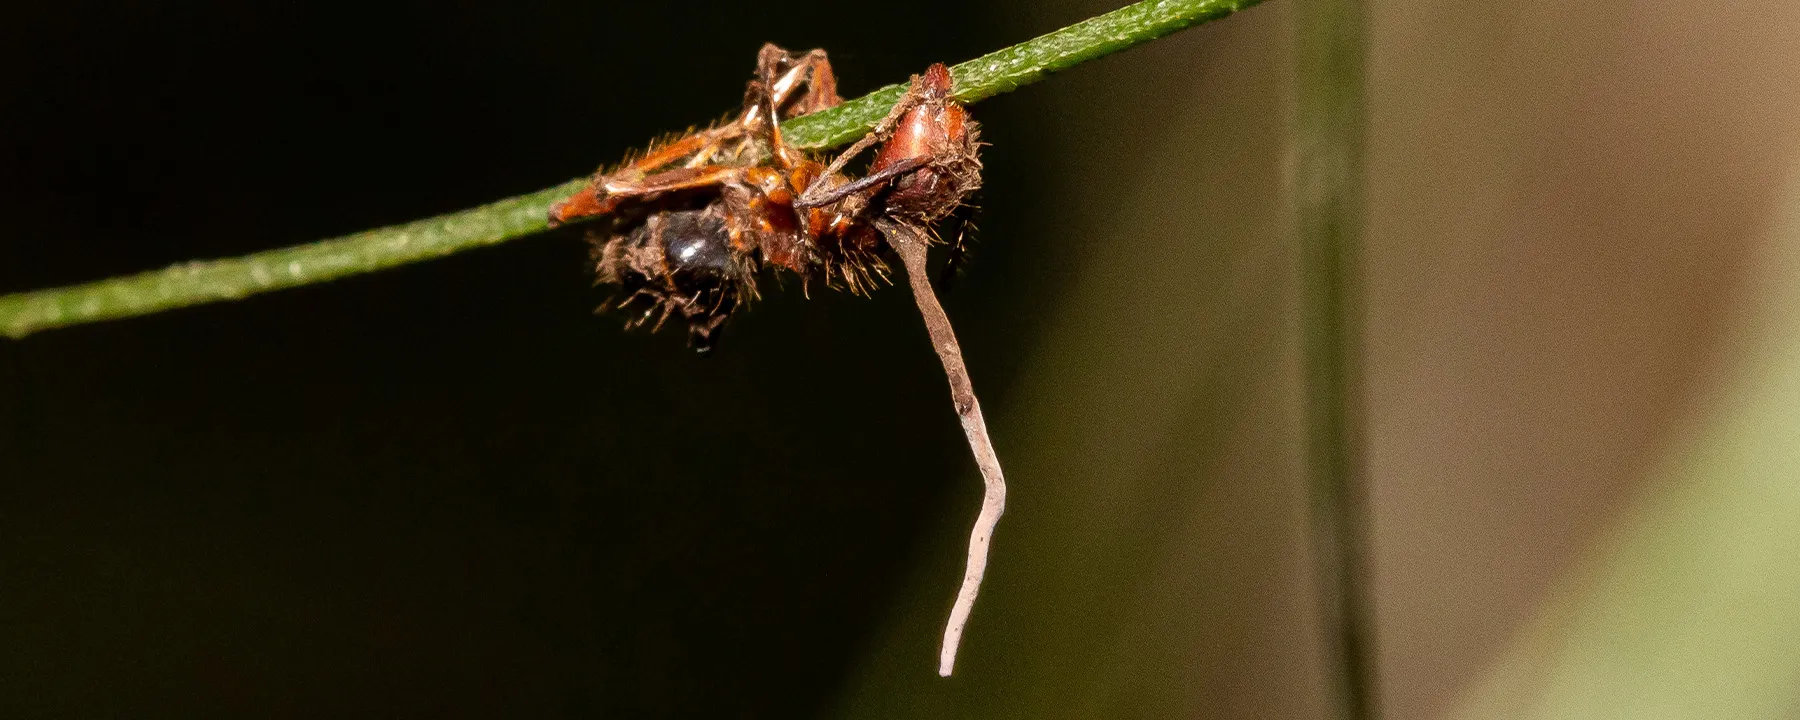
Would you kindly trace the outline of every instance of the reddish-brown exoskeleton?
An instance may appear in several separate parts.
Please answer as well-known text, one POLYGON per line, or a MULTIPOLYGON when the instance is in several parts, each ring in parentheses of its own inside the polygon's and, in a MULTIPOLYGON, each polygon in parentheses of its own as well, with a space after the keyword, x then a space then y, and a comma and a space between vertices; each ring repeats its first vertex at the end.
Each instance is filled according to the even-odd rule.
POLYGON ((795 205, 804 208, 821 207, 859 196, 872 214, 871 221, 879 225, 906 225, 926 235, 932 226, 959 208, 980 183, 978 127, 961 104, 951 98, 952 79, 946 66, 934 63, 923 76, 915 77, 907 95, 870 133, 840 155, 801 196, 795 205), (866 176, 852 182, 843 182, 840 175, 846 162, 876 143, 882 142, 866 176))
POLYGON ((967 568, 947 626, 940 658, 940 675, 950 675, 961 636, 984 574, 990 536, 1004 507, 1005 483, 952 328, 929 283, 926 262, 935 224, 956 211, 980 184, 978 126, 952 95, 952 76, 943 64, 932 64, 874 130, 826 166, 782 141, 780 121, 840 103, 825 52, 815 50, 798 56, 768 44, 760 51, 756 79, 750 83, 742 112, 734 121, 682 136, 593 179, 587 187, 551 208, 552 225, 600 215, 609 220, 603 231, 592 236, 601 282, 620 284, 625 295, 620 308, 645 299, 649 307, 633 324, 678 313, 689 325, 690 344, 705 352, 736 306, 755 296, 755 276, 765 264, 861 293, 887 274, 882 243, 900 258, 937 354, 949 377, 954 405, 985 481, 984 503, 971 536, 967 568), (849 160, 879 143, 867 175, 853 180, 842 173, 849 160))
POLYGON ((823 50, 792 54, 774 45, 764 45, 740 115, 734 120, 657 144, 641 156, 596 175, 584 189, 551 207, 551 225, 598 217, 607 224, 590 235, 600 283, 620 285, 622 298, 615 307, 644 306, 631 325, 652 321, 659 327, 672 314, 688 322, 691 345, 703 352, 710 349, 723 324, 740 304, 756 296, 756 275, 766 265, 862 294, 887 277, 881 236, 932 237, 931 226, 961 206, 981 182, 976 123, 949 96, 951 77, 941 63, 929 69, 881 124, 828 167, 782 140, 780 121, 840 104, 833 72, 823 50), (842 174, 847 161, 883 140, 867 176, 853 181, 842 174))
POLYGON ((600 282, 621 285, 620 309, 646 301, 645 313, 632 321, 633 326, 654 318, 657 327, 673 313, 688 323, 691 345, 705 353, 736 306, 756 296, 755 276, 765 264, 861 292, 887 271, 879 257, 880 241, 875 228, 861 217, 858 199, 799 209, 794 200, 825 170, 822 164, 781 140, 780 120, 838 105, 834 76, 823 50, 794 55, 774 45, 765 45, 759 54, 756 78, 748 85, 743 111, 733 120, 665 142, 614 169, 597 174, 586 188, 551 207, 551 225, 603 215, 608 225, 591 236, 600 282))

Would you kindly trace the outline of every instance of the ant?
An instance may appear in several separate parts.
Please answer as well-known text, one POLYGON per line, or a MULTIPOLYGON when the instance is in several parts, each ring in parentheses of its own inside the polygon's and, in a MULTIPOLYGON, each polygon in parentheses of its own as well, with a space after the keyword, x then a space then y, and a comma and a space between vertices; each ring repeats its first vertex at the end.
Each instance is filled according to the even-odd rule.
POLYGON ((941 62, 912 78, 907 94, 869 133, 826 165, 782 141, 780 121, 841 104, 827 56, 821 49, 797 55, 769 43, 759 51, 756 75, 747 87, 743 108, 735 119, 664 142, 611 171, 598 173, 584 188, 550 208, 551 226, 587 218, 608 217, 606 230, 590 234, 600 283, 618 284, 626 298, 615 306, 623 309, 642 299, 649 305, 631 326, 679 315, 688 325, 690 346, 707 353, 734 309, 756 296, 755 277, 765 264, 862 295, 888 276, 884 249, 900 258, 932 343, 950 381, 952 401, 984 479, 984 500, 971 537, 967 567, 947 625, 940 655, 939 675, 950 676, 961 635, 984 576, 990 536, 1005 506, 1003 475, 951 325, 930 284, 927 269, 928 247, 938 241, 931 228, 964 206, 981 181, 979 126, 952 96, 952 75, 941 62), (866 176, 852 180, 842 173, 851 160, 879 143, 866 176))
POLYGON ((600 215, 610 219, 608 231, 589 235, 600 283, 620 285, 624 299, 614 306, 622 309, 646 299, 648 307, 630 326, 678 315, 689 324, 689 344, 701 353, 710 352, 723 325, 738 305, 757 296, 755 277, 764 264, 863 293, 887 273, 875 228, 861 218, 863 200, 847 197, 827 207, 799 208, 795 198, 821 176, 824 166, 781 140, 780 120, 840 105, 834 75, 822 49, 795 55, 769 43, 759 51, 756 78, 747 87, 743 109, 736 119, 661 143, 614 170, 597 174, 585 188, 550 208, 551 226, 600 215))

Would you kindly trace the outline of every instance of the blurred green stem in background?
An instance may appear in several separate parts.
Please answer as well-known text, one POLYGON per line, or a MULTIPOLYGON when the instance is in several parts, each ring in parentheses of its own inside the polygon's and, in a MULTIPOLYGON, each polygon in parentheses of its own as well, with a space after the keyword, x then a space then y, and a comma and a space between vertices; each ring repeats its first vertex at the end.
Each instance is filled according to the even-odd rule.
POLYGON ((1800 561, 1800 443, 1796 442, 1800 403, 1800 154, 1790 161, 1787 190, 1767 236, 1746 319, 1723 346, 1742 349, 1714 375, 1716 384, 1687 433, 1657 462, 1646 494, 1567 577, 1531 623, 1446 716, 1463 720, 1567 720, 1597 718, 1741 720, 1795 717, 1800 708, 1800 561))
MULTIPOLYGON (((471 209, 297 246, 270 250, 228 259, 189 262, 163 269, 76 285, 0 296, 0 333, 16 338, 45 329, 131 317, 336 279, 416 262, 540 233, 547 229, 546 214, 551 203, 578 190, 585 178, 471 209)), ((1145 0, 953 67, 960 99, 971 103, 1030 84, 1053 72, 1123 50, 1257 4, 1260 0, 1145 0)), ((904 87, 896 83, 832 109, 795 119, 784 126, 785 138, 802 148, 821 149, 843 144, 866 133, 902 95, 904 87)))
POLYGON ((1367 531, 1363 506, 1365 491, 1359 385, 1360 314, 1356 275, 1362 207, 1364 37, 1362 0, 1301 0, 1293 12, 1295 90, 1291 191, 1300 248, 1307 460, 1312 549, 1329 680, 1337 717, 1348 720, 1377 718, 1372 625, 1364 553, 1367 531))

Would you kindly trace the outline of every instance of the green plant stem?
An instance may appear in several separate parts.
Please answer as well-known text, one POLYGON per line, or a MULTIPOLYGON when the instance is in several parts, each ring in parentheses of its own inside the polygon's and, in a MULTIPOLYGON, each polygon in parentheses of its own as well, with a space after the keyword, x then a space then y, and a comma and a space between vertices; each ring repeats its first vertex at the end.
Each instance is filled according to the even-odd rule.
MULTIPOLYGON (((1037 82, 1048 74, 1142 44, 1257 4, 1263 0, 1146 0, 1066 27, 1031 40, 954 66, 951 70, 956 82, 955 98, 970 104, 1037 82)), ((827 148, 851 142, 869 131, 901 98, 907 86, 894 83, 831 110, 796 119, 782 125, 788 139, 804 148, 827 148)))
POLYGON ((320 282, 451 254, 544 231, 548 204, 579 189, 587 180, 579 179, 555 187, 458 212, 306 244, 269 250, 233 258, 183 263, 162 269, 70 286, 0 296, 0 332, 16 338, 38 330, 136 316, 320 282))
MULTIPOLYGON (((0 296, 0 333, 16 338, 46 329, 131 317, 331 280, 438 257, 544 232, 549 204, 578 190, 585 178, 467 210, 297 246, 269 250, 235 258, 184 263, 162 269, 75 285, 0 296)), ((1231 14, 1262 0, 1146 0, 953 67, 960 99, 970 103, 1036 82, 1047 74, 1138 45, 1190 26, 1231 14)), ((829 110, 794 119, 784 125, 785 138, 802 148, 821 149, 843 144, 864 134, 900 99, 904 86, 891 85, 829 110)))
POLYGON ((1361 238, 1364 38, 1362 0, 1299 0, 1293 11, 1295 122, 1290 139, 1294 144, 1293 202, 1301 252, 1302 314, 1311 535, 1327 661, 1336 714, 1341 720, 1372 720, 1378 716, 1373 647, 1373 626, 1366 585, 1364 487, 1360 393, 1360 319, 1356 265, 1361 238))

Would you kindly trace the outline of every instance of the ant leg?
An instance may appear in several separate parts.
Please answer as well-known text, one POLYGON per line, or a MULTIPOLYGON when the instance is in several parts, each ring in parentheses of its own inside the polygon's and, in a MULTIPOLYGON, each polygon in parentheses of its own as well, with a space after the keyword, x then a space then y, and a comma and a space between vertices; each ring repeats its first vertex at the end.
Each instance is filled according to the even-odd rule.
POLYGON ((836 91, 836 81, 826 53, 818 48, 797 56, 771 43, 763 46, 759 52, 756 79, 747 87, 744 113, 738 122, 749 132, 766 131, 766 139, 778 163, 785 169, 791 169, 805 162, 805 156, 783 140, 780 129, 781 119, 825 109, 843 103, 836 91), (806 90, 794 107, 784 109, 804 82, 806 90))
POLYGON ((612 212, 617 207, 619 195, 637 195, 665 190, 646 180, 655 172, 679 163, 683 169, 703 171, 726 143, 758 130, 762 117, 768 117, 771 145, 781 163, 791 168, 804 158, 779 139, 779 110, 804 83, 806 88, 795 109, 806 113, 840 104, 834 75, 825 52, 817 49, 796 57, 770 43, 759 51, 757 79, 751 83, 742 113, 736 121, 686 135, 674 141, 650 149, 646 154, 612 171, 595 175, 586 187, 552 206, 548 219, 551 227, 612 212), (650 186, 641 192, 628 192, 634 186, 650 186))
POLYGON ((781 68, 788 61, 789 55, 785 50, 771 43, 766 43, 759 51, 754 79, 746 87, 743 110, 737 122, 747 132, 753 133, 769 119, 775 104, 771 101, 781 68))
POLYGON ((596 180, 620 178, 642 178, 654 171, 674 164, 724 140, 737 133, 737 129, 728 125, 697 132, 692 132, 672 142, 653 147, 642 156, 607 174, 600 176, 596 180))
POLYGON ((601 191, 606 193, 606 201, 615 204, 621 200, 663 193, 723 185, 739 177, 743 173, 741 168, 725 166, 707 166, 696 168, 678 168, 658 173, 636 181, 626 180, 610 181, 600 187, 601 191))
POLYGON ((742 129, 735 125, 725 125, 698 132, 690 133, 672 142, 653 147, 644 155, 610 172, 595 175, 586 186, 572 195, 552 205, 549 214, 550 227, 610 213, 617 207, 619 190, 613 189, 641 185, 656 171, 688 158, 687 169, 701 168, 722 143, 740 134, 742 129))
MULTIPOLYGON (((853 195, 859 194, 873 187, 877 187, 931 163, 931 158, 927 156, 914 156, 905 158, 881 170, 852 182, 831 188, 821 188, 822 183, 818 180, 808 187, 794 203, 796 208, 804 208, 820 206, 853 195)), ((821 175, 820 180, 829 176, 821 175)))
POLYGON ((871 131, 843 152, 828 166, 825 175, 833 175, 841 173, 848 161, 877 143, 882 142, 890 138, 903 115, 918 104, 918 97, 910 90, 871 131))
POLYGON ((683 166, 689 168, 701 167, 709 163, 726 142, 741 139, 746 129, 743 122, 739 121, 710 129, 698 134, 703 136, 701 146, 690 155, 683 166))
POLYGON ((772 44, 766 44, 759 53, 757 78, 762 81, 772 97, 772 104, 778 108, 785 106, 803 82, 808 90, 784 116, 792 117, 830 108, 843 102, 837 94, 835 76, 825 51, 816 49, 800 55, 793 55, 772 44))
MULTIPOLYGON (((796 205, 802 207, 819 206, 845 196, 850 193, 822 187, 827 178, 839 177, 848 162, 872 146, 890 139, 899 123, 906 113, 926 101, 926 93, 920 76, 914 76, 906 94, 870 132, 836 157, 802 194, 796 205)), ((857 192, 878 183, 863 184, 859 181, 849 185, 858 187, 857 192)), ((909 163, 902 161, 887 169, 893 170, 909 163)), ((869 176, 883 175, 890 178, 900 173, 879 173, 869 176)), ((906 170, 916 169, 920 164, 914 164, 906 170)))
MULTIPOLYGON (((780 110, 804 82, 807 89, 792 115, 809 113, 842 104, 842 99, 836 93, 836 81, 825 52, 817 48, 797 58, 773 43, 766 43, 759 51, 755 79, 747 87, 743 108, 737 120, 730 125, 739 134, 757 132, 766 116, 773 123, 778 123, 781 116, 780 110)), ((689 167, 703 165, 720 143, 715 143, 710 147, 697 153, 689 167)), ((792 152, 780 152, 778 147, 778 156, 785 160, 792 159, 792 152)), ((771 133, 778 133, 778 128, 771 127, 771 133)))
POLYGON ((784 169, 791 169, 806 161, 804 156, 784 141, 781 132, 782 107, 804 79, 809 82, 805 102, 842 102, 835 96, 835 76, 831 73, 823 52, 816 49, 797 59, 772 44, 766 44, 759 55, 758 78, 749 88, 747 102, 756 102, 755 110, 747 109, 746 114, 754 112, 766 119, 767 141, 778 164, 784 169), (793 65, 785 73, 777 74, 784 63, 793 65), (829 87, 822 88, 819 82, 822 78, 829 87), (823 97, 819 93, 821 88, 827 92, 823 97))
MULTIPOLYGON (((807 78, 806 91, 789 111, 788 118, 812 113, 835 107, 843 102, 836 89, 837 85, 835 75, 825 51, 817 49, 808 52, 798 60, 796 70, 805 72, 807 78)), ((791 91, 778 84, 775 88, 776 105, 785 104, 791 91)))
POLYGON ((640 178, 613 176, 602 176, 574 195, 551 206, 549 215, 551 227, 556 227, 569 222, 609 214, 623 201, 663 193, 722 185, 735 179, 742 173, 742 169, 724 166, 704 166, 692 168, 676 168, 640 178))
POLYGON ((780 119, 822 110, 843 103, 836 91, 836 79, 824 50, 815 49, 800 55, 794 55, 771 43, 763 46, 759 52, 754 85, 747 93, 745 107, 739 123, 747 127, 757 125, 765 115, 780 119), (794 107, 782 111, 804 83, 806 90, 794 107))

